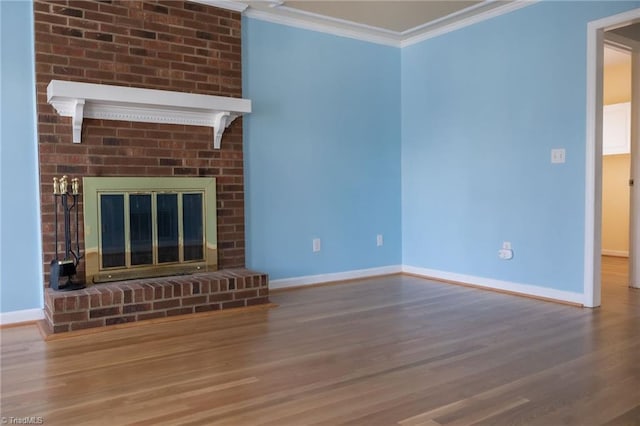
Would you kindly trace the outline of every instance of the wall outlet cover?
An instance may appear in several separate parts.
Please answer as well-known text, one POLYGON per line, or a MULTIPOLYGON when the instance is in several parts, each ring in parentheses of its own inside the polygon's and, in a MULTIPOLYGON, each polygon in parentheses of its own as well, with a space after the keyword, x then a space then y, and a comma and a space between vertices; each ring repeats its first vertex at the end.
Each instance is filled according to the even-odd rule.
POLYGON ((551 163, 556 164, 565 163, 565 157, 566 153, 564 148, 557 148, 551 150, 551 163))
POLYGON ((513 250, 509 249, 500 249, 498 252, 498 257, 503 260, 511 260, 513 257, 513 250))

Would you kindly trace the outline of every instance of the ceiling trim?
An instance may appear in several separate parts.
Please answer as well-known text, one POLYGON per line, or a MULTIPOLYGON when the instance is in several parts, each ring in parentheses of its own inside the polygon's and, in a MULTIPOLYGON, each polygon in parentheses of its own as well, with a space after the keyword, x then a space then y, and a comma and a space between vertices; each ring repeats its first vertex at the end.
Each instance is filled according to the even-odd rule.
POLYGON ((293 27, 308 30, 384 45, 396 47, 401 47, 401 34, 397 32, 348 21, 308 12, 295 11, 291 8, 275 7, 268 10, 262 10, 249 8, 242 14, 247 17, 264 21, 293 27))
POLYGON ((480 11, 489 7, 497 7, 491 5, 498 0, 485 0, 471 6, 457 11, 450 14, 406 30, 401 32, 402 35, 406 37, 423 30, 428 30, 441 24, 451 23, 469 16, 475 13, 480 13, 480 11))
MULTIPOLYGON (((271 6, 268 10, 249 7, 242 14, 247 17, 278 24, 360 40, 373 43, 401 48, 486 20, 535 4, 541 0, 516 0, 505 5, 495 6, 496 0, 486 0, 478 4, 425 24, 400 32, 390 30, 300 10, 284 6, 280 2, 273 0, 268 0, 271 6)), ((217 2, 239 4, 239 1, 221 0, 199 0, 200 2, 209 3, 217 2)))
POLYGON ((274 4, 272 7, 277 8, 278 11, 285 11, 292 14, 294 16, 306 16, 312 19, 323 21, 330 21, 331 24, 338 25, 343 25, 360 29, 393 36, 400 34, 399 32, 370 25, 348 20, 315 13, 308 11, 294 8, 283 5, 274 4))
MULTIPOLYGON (((457 17, 461 14, 455 14, 458 15, 451 20, 447 19, 453 15, 446 16, 440 26, 438 22, 429 23, 421 28, 414 35, 411 30, 405 31, 402 35, 406 35, 401 42, 401 47, 407 46, 457 30, 477 23, 497 17, 534 4, 541 0, 515 0, 514 2, 487 10, 475 13, 462 17, 457 17)), ((462 11, 460 12, 468 11, 469 8, 462 11)), ((474 12, 478 8, 474 7, 474 12)))

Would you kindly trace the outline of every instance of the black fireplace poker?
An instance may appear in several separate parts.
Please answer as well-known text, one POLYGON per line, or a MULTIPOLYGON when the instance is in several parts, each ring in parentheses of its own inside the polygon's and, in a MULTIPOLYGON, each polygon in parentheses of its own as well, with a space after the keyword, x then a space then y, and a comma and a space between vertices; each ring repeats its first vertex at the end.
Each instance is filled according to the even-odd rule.
POLYGON ((75 178, 71 179, 71 192, 69 192, 68 178, 65 174, 61 179, 53 177, 54 213, 55 243, 55 258, 51 261, 50 276, 50 287, 55 290, 63 291, 78 290, 86 287, 82 284, 73 282, 72 278, 77 272, 77 266, 84 255, 80 255, 79 238, 78 201, 79 191, 79 179, 75 178), (64 215, 64 241, 65 245, 64 258, 59 260, 58 243, 58 207, 59 203, 62 207, 64 215), (75 252, 72 247, 71 228, 71 213, 75 209, 75 252), (72 200, 72 204, 69 206, 69 196, 72 200), (60 283, 65 277, 67 282, 60 283))

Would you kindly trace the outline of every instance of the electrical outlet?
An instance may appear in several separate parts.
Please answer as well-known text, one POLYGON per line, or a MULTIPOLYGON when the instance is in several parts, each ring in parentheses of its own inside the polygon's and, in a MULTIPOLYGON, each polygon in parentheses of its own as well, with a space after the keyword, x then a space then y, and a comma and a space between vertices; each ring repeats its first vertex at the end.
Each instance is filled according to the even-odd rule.
POLYGON ((507 241, 503 241, 502 246, 502 247, 498 252, 498 257, 503 260, 511 260, 513 257, 513 252, 511 242, 507 241))
POLYGON ((318 238, 314 239, 313 238, 312 247, 313 252, 319 252, 321 249, 321 240, 318 238))
POLYGON ((378 247, 381 246, 383 246, 383 236, 382 234, 378 234, 376 239, 376 243, 378 247))
POLYGON ((500 259, 505 260, 509 260, 513 258, 513 250, 509 249, 501 249, 498 251, 498 255, 500 259))

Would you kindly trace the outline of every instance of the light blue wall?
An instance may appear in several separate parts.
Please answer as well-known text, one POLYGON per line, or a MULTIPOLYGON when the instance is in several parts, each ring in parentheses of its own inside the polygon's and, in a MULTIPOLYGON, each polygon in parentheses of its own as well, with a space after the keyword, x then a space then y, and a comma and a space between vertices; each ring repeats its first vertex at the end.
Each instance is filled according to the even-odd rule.
POLYGON ((1 77, 0 201, 0 313, 43 307, 43 291, 39 210, 35 105, 35 86, 33 50, 33 16, 32 3, 23 1, 0 1, 1 77))
POLYGON ((247 262, 249 267, 268 272, 273 279, 328 273, 401 264, 400 217, 400 55, 399 49, 274 24, 252 19, 243 19, 243 95, 253 101, 253 112, 244 118, 246 189, 247 262), (322 248, 319 253, 312 253, 312 238, 321 238, 322 248), (376 247, 376 234, 383 234, 384 246, 376 247))
POLYGON ((587 22, 639 6, 637 2, 553 2, 541 3, 402 49, 402 217, 403 263, 407 265, 583 293, 586 82, 586 36, 587 22), (512 242, 515 254, 512 261, 499 261, 497 251, 505 240, 512 242), (566 147, 567 164, 555 165, 550 164, 550 149, 566 147))

